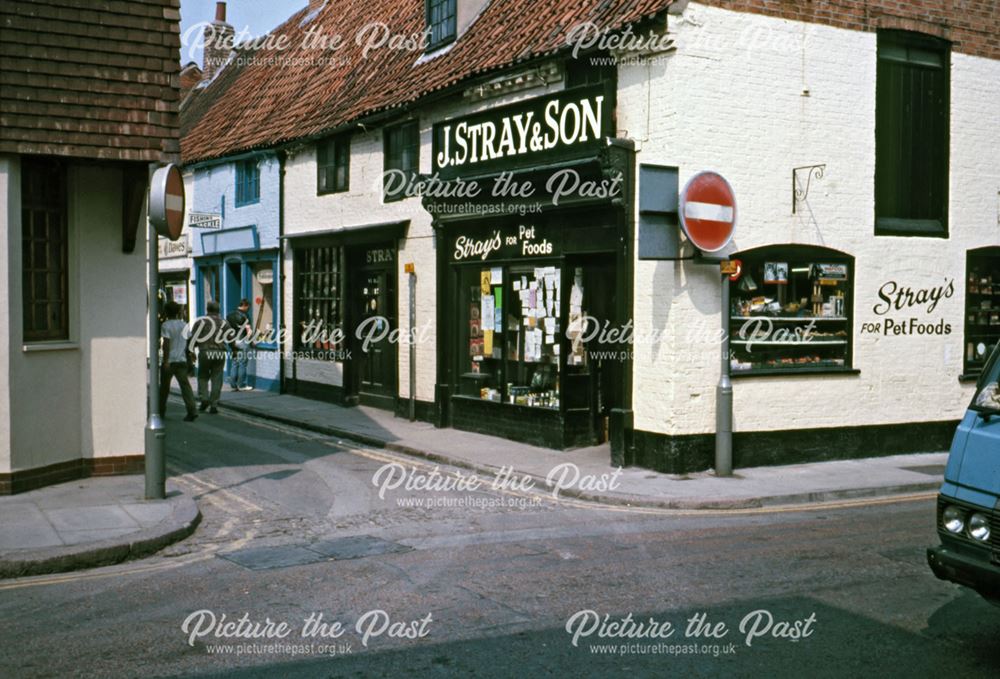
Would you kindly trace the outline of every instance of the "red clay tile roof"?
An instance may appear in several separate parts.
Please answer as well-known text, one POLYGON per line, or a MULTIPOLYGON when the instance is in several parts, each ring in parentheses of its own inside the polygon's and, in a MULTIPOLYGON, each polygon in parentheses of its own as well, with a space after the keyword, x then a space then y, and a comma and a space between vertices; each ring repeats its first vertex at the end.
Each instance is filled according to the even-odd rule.
POLYGON ((187 164, 318 135, 380 110, 399 107, 475 75, 495 71, 515 63, 567 49, 567 31, 580 23, 591 22, 600 28, 612 30, 646 19, 665 10, 672 0, 492 0, 481 15, 446 53, 418 65, 422 51, 376 48, 365 57, 355 38, 366 25, 381 21, 393 35, 412 36, 424 30, 424 0, 330 0, 319 15, 303 26, 299 25, 309 12, 304 8, 272 32, 271 37, 287 35, 288 50, 257 50, 258 61, 233 60, 182 112, 182 158, 187 164), (307 30, 319 25, 318 34, 344 36, 344 47, 330 53, 333 64, 316 63, 319 50, 301 47, 307 30), (266 61, 269 57, 285 58, 287 62, 266 61))
POLYGON ((43 154, 132 161, 161 161, 175 158, 179 150, 178 92, 179 0, 103 0, 99 4, 77 0, 2 0, 0 10, 0 152, 43 154))

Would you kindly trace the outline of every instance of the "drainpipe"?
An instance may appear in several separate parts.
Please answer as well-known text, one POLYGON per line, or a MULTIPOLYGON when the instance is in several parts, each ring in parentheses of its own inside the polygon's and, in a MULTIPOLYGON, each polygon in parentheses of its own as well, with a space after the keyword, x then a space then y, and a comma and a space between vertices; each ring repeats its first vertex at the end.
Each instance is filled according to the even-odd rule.
POLYGON ((284 197, 286 152, 280 149, 277 153, 279 180, 278 230, 279 256, 277 264, 277 271, 280 288, 279 301, 280 306, 281 328, 275 328, 278 332, 279 384, 279 393, 286 393, 285 382, 285 344, 287 332, 282 331, 288 328, 288 320, 285 316, 285 285, 284 266, 285 250, 284 227, 285 205, 284 197))

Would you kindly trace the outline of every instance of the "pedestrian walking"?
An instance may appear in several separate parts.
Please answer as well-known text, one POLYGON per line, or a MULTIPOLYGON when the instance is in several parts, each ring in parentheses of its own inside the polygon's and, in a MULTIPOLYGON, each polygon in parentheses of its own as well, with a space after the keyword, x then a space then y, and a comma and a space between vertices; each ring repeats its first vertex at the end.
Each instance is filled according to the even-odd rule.
POLYGON ((230 343, 231 361, 231 386, 234 391, 244 390, 248 391, 254 388, 249 385, 248 376, 249 351, 252 347, 251 337, 252 329, 248 315, 250 304, 248 300, 244 298, 240 302, 237 308, 226 317, 226 321, 235 334, 234 340, 230 343))
POLYGON ((194 421, 197 417, 195 398, 189 379, 193 356, 189 350, 188 343, 187 323, 180 319, 180 306, 173 301, 166 303, 165 312, 166 319, 161 326, 161 337, 163 358, 160 383, 159 410, 161 417, 165 415, 167 399, 172 379, 176 378, 179 385, 187 413, 185 421, 194 421))
POLYGON ((191 340, 198 351, 198 383, 200 404, 199 411, 209 410, 211 414, 218 414, 217 408, 221 393, 224 367, 227 353, 226 348, 226 335, 228 327, 220 315, 220 305, 214 301, 209 301, 206 306, 207 314, 195 321, 191 334, 191 340))

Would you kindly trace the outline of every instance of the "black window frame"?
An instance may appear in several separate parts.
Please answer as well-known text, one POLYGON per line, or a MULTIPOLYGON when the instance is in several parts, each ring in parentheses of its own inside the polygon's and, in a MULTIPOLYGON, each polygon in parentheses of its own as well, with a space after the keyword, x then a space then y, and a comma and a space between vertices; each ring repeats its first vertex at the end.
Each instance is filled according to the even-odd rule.
MULTIPOLYGON (((408 174, 407 183, 417 176, 419 172, 420 140, 420 133, 418 121, 412 120, 384 128, 384 143, 383 147, 384 173, 394 170, 399 170, 408 174), (405 164, 407 147, 409 147, 412 166, 405 164)), ((396 202, 405 198, 405 191, 389 195, 385 188, 385 181, 386 173, 383 177, 383 202, 396 202)))
POLYGON ((877 33, 876 121, 875 130, 875 236, 915 236, 947 238, 949 234, 948 215, 949 206, 951 43, 932 36, 907 31, 884 29, 877 33), (906 114, 919 102, 921 106, 920 114, 906 114))
POLYGON ((426 52, 431 52, 441 48, 455 41, 457 37, 457 0, 425 0, 425 15, 427 43, 426 52))
POLYGON ((350 152, 351 136, 348 132, 329 137, 317 143, 316 157, 317 161, 317 195, 345 192, 349 191, 350 183, 350 152), (343 169, 343 182, 339 181, 338 170, 343 169))
POLYGON ((975 377, 981 374, 994 346, 1000 342, 1000 246, 988 246, 967 251, 966 255, 963 354, 963 379, 975 377), (979 344, 984 344, 986 348, 984 357, 977 360, 979 344))
POLYGON ((343 246, 325 243, 294 245, 293 328, 293 346, 298 355, 318 360, 338 361, 343 360, 341 354, 344 346, 335 344, 325 347, 303 344, 303 332, 309 319, 316 317, 318 311, 327 321, 325 330, 329 338, 335 328, 343 332, 344 310, 343 246))
MULTIPOLYGON (((758 262, 761 266, 769 261, 782 261, 786 263, 790 286, 793 269, 809 264, 843 264, 847 266, 847 276, 843 292, 843 316, 830 317, 802 316, 797 321, 779 320, 790 317, 784 311, 777 317, 772 316, 772 331, 784 328, 794 329, 804 325, 812 318, 819 318, 814 331, 819 334, 843 333, 844 345, 843 365, 807 363, 792 363, 781 366, 765 366, 746 369, 731 368, 732 377, 748 377, 774 375, 804 375, 828 373, 855 374, 861 372, 854 367, 854 332, 856 259, 848 253, 817 245, 791 244, 773 244, 735 253, 730 257, 742 261, 742 273, 739 281, 731 284, 731 305, 735 308, 729 309, 730 355, 735 358, 739 349, 739 343, 746 343, 739 333, 745 322, 759 316, 766 317, 768 313, 753 313, 749 316, 740 316, 735 309, 743 297, 767 297, 766 283, 758 270, 758 262), (740 282, 748 275, 755 280, 756 291, 742 291, 740 282)), ((810 347, 808 340, 785 351, 794 351, 810 347)), ((767 346, 767 341, 757 341, 758 347, 767 346)), ((836 341, 836 338, 822 338, 824 342, 836 341)), ((813 347, 833 347, 828 344, 820 345, 813 344, 813 347)), ((798 354, 792 353, 790 358, 801 358, 798 354)), ((812 303, 811 294, 807 299, 812 303)))
POLYGON ((617 67, 605 61, 611 58, 606 51, 596 52, 569 59, 565 63, 565 80, 567 89, 607 83, 617 83, 617 67))
POLYGON ((236 208, 259 203, 260 199, 260 170, 258 158, 250 158, 236 161, 235 174, 235 187, 234 204, 236 208))
POLYGON ((24 157, 21 164, 22 329, 24 342, 70 341, 69 287, 69 274, 68 173, 65 162, 55 158, 24 157), (44 322, 39 322, 36 311, 44 307, 44 322))

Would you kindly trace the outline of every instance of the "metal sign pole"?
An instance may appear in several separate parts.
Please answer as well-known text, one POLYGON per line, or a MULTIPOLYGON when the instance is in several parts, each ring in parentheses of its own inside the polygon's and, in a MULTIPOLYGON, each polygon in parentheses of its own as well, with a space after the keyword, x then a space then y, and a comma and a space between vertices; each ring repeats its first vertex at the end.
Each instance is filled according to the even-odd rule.
POLYGON ((160 326, 158 312, 158 236, 152 225, 147 225, 148 273, 148 369, 148 412, 145 430, 144 460, 145 478, 145 497, 149 500, 165 499, 165 425, 159 414, 159 344, 160 326))
POLYGON ((715 469, 717 476, 727 477, 732 475, 732 433, 733 391, 730 376, 730 339, 729 335, 730 297, 730 276, 723 273, 721 287, 721 324, 722 330, 721 353, 721 369, 720 380, 717 388, 715 469))
POLYGON ((410 332, 409 345, 409 390, 410 394, 409 405, 409 421, 416 421, 415 407, 416 403, 416 311, 416 277, 415 270, 409 271, 409 327, 410 332))

